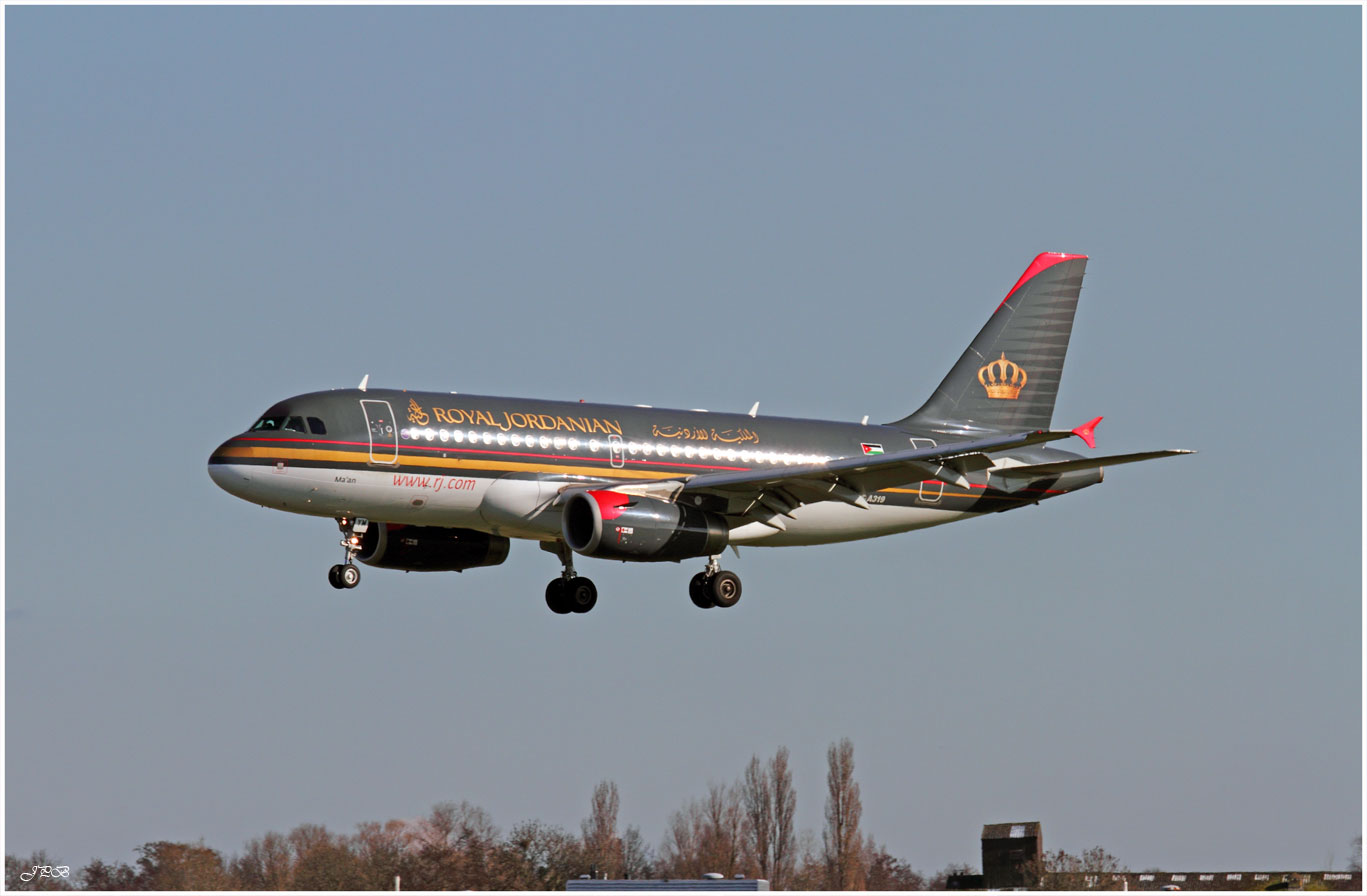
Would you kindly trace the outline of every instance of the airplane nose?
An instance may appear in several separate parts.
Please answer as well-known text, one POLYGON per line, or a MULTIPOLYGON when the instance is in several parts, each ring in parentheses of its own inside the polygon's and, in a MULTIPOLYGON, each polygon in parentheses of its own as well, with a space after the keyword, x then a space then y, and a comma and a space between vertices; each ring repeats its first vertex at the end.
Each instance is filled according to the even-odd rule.
POLYGON ((221 488, 227 488, 226 482, 232 477, 223 465, 215 463, 212 458, 208 464, 208 473, 211 479, 221 488))
POLYGON ((236 496, 242 496, 243 491, 250 481, 239 466, 233 464, 225 452, 230 442, 225 442, 212 453, 207 463, 207 472, 214 483, 224 490, 236 496))

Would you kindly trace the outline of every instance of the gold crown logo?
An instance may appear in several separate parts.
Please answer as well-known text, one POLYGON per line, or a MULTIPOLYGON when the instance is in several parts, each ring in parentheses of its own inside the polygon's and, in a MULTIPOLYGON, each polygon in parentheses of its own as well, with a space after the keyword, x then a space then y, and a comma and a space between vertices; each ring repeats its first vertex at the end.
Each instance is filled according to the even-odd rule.
POLYGON ((1016 400, 1028 379, 1026 371, 1014 362, 1006 359, 1003 352, 999 359, 990 362, 978 370, 978 379, 985 389, 988 398, 997 399, 1016 400))
POLYGON ((410 422, 420 425, 426 425, 430 419, 427 414, 415 400, 410 399, 408 418, 410 422))

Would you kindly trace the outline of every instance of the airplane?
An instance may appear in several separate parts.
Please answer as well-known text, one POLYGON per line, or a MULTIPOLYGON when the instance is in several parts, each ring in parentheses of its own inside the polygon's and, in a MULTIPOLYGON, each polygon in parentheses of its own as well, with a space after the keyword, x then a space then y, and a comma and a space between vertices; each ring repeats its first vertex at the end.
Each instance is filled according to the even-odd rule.
POLYGON ((556 614, 587 613, 597 602, 597 586, 574 570, 575 556, 626 561, 680 561, 706 558, 706 566, 689 580, 689 598, 698 608, 733 607, 742 595, 740 577, 721 568, 720 557, 727 546, 799 546, 885 536, 1037 504, 1100 483, 1106 467, 1192 452, 1171 449, 1088 458, 1047 444, 1077 438, 1094 450, 1098 417, 1072 429, 1052 430, 1051 420, 1087 259, 1083 254, 1043 253, 1035 257, 931 396, 913 414, 887 424, 873 424, 758 416, 758 403, 746 414, 368 388, 368 374, 357 388, 300 394, 272 405, 244 432, 220 444, 208 460, 208 475, 226 492, 264 507, 337 520, 345 560, 328 571, 334 588, 355 588, 361 577, 356 563, 408 571, 460 571, 504 563, 513 538, 531 540, 559 558, 563 571, 546 586, 545 602, 556 614))

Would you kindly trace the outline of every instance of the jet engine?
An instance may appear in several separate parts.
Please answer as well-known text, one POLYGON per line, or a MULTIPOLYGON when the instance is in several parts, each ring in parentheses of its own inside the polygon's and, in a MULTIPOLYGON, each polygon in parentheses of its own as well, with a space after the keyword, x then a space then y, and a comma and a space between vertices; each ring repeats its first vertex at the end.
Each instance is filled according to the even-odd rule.
POLYGON ((685 505, 611 491, 574 492, 568 500, 562 516, 562 533, 568 547, 582 555, 601 558, 640 561, 672 561, 718 554, 727 546, 729 532, 724 517, 685 505))
POLYGON ((510 539, 469 529, 415 526, 392 523, 372 523, 361 538, 361 550, 356 559, 371 566, 412 571, 461 571, 469 568, 500 565, 508 556, 510 539))

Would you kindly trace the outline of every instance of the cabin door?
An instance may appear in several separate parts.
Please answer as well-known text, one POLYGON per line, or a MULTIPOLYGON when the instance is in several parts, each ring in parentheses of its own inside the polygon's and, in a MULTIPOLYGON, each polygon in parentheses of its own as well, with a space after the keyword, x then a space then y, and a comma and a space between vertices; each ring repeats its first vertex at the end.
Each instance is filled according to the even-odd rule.
POLYGON ((398 433, 392 410, 387 400, 360 400, 367 421, 370 444, 370 462, 378 464, 396 464, 398 459, 398 433))

